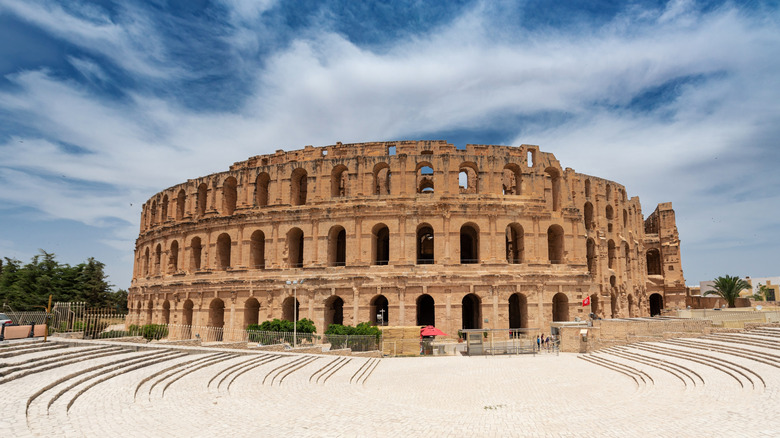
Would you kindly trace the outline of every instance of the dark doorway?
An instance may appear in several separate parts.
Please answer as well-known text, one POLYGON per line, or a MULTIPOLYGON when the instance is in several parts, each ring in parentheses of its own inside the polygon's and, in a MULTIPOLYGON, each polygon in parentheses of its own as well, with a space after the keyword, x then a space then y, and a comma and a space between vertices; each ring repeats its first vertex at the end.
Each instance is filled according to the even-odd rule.
POLYGON ((370 310, 370 320, 377 325, 384 326, 388 325, 389 316, 388 309, 388 302, 387 298, 383 295, 378 295, 371 301, 370 310))
POLYGON ((292 322, 300 318, 300 303, 293 297, 288 297, 283 301, 282 308, 283 316, 282 314, 282 319, 292 322))
POLYGON ((462 300, 462 329, 481 329, 481 309, 479 297, 473 294, 467 294, 462 300))
POLYGON ((663 307, 663 298, 659 293, 655 293, 650 295, 649 299, 650 311, 650 316, 659 316, 663 307))
POLYGON ((435 304, 433 299, 430 295, 424 294, 417 298, 417 325, 422 326, 435 325, 435 304))
POLYGON ((509 328, 527 328, 527 300, 524 294, 516 293, 510 296, 509 301, 509 328))
POLYGON ((343 310, 344 302, 342 298, 336 296, 331 298, 326 302, 325 317, 325 324, 326 328, 331 324, 343 325, 343 310))

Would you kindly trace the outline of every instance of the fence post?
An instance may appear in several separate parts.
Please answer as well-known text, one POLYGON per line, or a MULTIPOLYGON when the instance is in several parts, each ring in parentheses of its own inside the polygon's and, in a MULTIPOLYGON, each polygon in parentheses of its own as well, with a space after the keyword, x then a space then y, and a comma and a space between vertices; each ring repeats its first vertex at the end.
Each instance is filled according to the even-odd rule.
POLYGON ((34 336, 34 331, 35 323, 34 320, 31 324, 31 328, 29 333, 28 338, 33 338, 34 336))
POLYGON ((0 328, 0 341, 4 341, 5 335, 4 333, 5 331, 6 324, 2 324, 0 328))

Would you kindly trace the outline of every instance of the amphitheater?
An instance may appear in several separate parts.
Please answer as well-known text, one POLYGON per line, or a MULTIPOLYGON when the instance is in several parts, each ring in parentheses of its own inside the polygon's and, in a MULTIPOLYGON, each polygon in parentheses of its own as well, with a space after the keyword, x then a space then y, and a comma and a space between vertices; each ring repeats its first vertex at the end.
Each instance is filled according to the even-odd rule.
POLYGON ((748 331, 627 344, 580 355, 571 353, 484 357, 367 358, 160 345, 62 339, 0 343, 0 430, 3 436, 132 437, 190 436, 194 437, 279 435, 300 436, 574 436, 775 437, 780 429, 780 420, 776 414, 780 387, 780 327, 760 327, 748 331))
POLYGON ((685 290, 675 217, 670 203, 661 204, 645 219, 638 197, 628 197, 624 185, 564 168, 553 155, 529 144, 517 147, 469 144, 462 150, 444 141, 400 141, 333 145, 256 156, 232 165, 228 171, 188 180, 156 194, 143 205, 140 234, 136 242, 134 274, 129 294, 130 322, 204 326, 224 330, 209 340, 226 340, 249 325, 271 319, 310 318, 320 334, 332 323, 352 325, 365 321, 392 326, 434 325, 450 335, 462 329, 546 328, 552 322, 582 320, 592 313, 603 318, 638 317, 662 314, 665 309, 685 308, 685 290))

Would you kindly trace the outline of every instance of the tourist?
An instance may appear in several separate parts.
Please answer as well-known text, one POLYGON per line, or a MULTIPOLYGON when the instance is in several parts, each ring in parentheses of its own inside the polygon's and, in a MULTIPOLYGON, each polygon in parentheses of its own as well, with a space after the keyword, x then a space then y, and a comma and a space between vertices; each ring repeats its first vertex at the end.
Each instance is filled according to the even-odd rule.
POLYGON ((540 336, 537 336, 536 342, 537 344, 537 350, 540 351, 541 351, 541 341, 540 336))

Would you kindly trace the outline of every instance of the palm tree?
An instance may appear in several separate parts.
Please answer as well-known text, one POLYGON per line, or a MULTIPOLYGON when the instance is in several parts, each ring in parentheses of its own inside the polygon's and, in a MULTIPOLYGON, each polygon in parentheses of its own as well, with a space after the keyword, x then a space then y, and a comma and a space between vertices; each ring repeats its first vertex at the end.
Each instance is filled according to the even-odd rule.
POLYGON ((735 308, 735 299, 739 297, 740 292, 745 289, 752 289, 751 285, 737 276, 732 276, 726 275, 721 277, 717 277, 714 281, 713 288, 715 290, 705 292, 704 295, 718 295, 724 299, 727 303, 729 308, 735 308))

